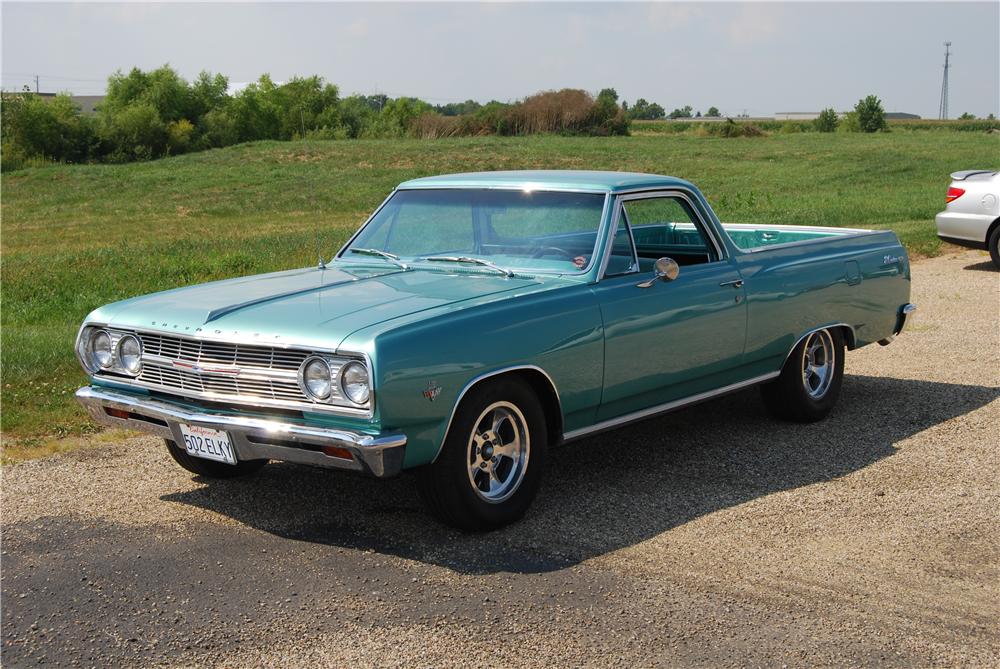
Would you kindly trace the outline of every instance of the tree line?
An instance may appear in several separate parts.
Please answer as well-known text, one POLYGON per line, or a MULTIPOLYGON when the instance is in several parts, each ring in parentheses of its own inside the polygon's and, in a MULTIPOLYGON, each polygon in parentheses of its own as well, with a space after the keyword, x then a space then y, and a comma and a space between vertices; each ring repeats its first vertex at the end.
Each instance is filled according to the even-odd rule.
POLYGON ((542 132, 583 135, 627 135, 630 121, 612 88, 594 95, 578 89, 543 92, 513 103, 471 101, 435 106, 417 98, 380 95, 341 96, 338 87, 318 76, 296 77, 278 84, 267 75, 233 93, 226 76, 204 72, 189 83, 169 66, 147 71, 117 72, 109 77, 105 98, 92 116, 81 113, 67 93, 48 98, 28 92, 3 93, 0 107, 4 169, 35 159, 69 162, 122 162, 145 160, 257 140, 383 138, 447 135, 518 135, 542 132))

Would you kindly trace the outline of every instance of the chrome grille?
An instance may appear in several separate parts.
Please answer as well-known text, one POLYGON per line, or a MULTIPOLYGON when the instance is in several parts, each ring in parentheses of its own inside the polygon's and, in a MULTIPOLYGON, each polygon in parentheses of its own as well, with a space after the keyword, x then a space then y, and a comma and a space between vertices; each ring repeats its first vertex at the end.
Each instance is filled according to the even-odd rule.
MULTIPOLYGON (((330 402, 317 402, 303 393, 298 384, 298 371, 302 363, 315 352, 251 344, 206 340, 137 331, 143 347, 143 367, 134 384, 174 394, 254 405, 323 409, 365 414, 367 409, 354 406, 344 398, 335 383, 330 402), (184 369, 187 364, 193 369, 184 369)), ((343 362, 328 358, 335 378, 343 362)))
POLYGON ((145 355, 150 355, 196 363, 219 365, 234 365, 242 368, 269 369, 297 371, 302 362, 311 354, 307 352, 263 346, 188 339, 163 335, 139 333, 145 355))

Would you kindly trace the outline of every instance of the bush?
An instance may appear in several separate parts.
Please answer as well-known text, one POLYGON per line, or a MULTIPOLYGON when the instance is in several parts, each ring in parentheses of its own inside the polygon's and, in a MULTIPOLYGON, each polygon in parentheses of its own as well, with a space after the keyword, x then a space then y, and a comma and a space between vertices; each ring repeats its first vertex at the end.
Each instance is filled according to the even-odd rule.
POLYGON ((60 94, 50 100, 29 92, 17 94, 4 93, 0 102, 0 122, 5 150, 13 153, 7 167, 13 166, 16 155, 21 162, 34 157, 64 162, 83 162, 89 159, 95 143, 94 125, 92 120, 83 116, 68 95, 60 94))
POLYGON ((148 160, 166 155, 169 141, 169 133, 167 127, 152 104, 144 102, 130 105, 115 112, 113 116, 105 116, 100 133, 106 148, 106 152, 112 162, 125 162, 133 160, 148 160))
POLYGON ((874 95, 870 95, 856 103, 854 110, 857 115, 858 128, 863 132, 871 133, 887 129, 884 110, 878 97, 874 95))
POLYGON ((820 112, 819 116, 813 121, 815 129, 820 132, 835 132, 839 123, 839 119, 837 114, 833 108, 826 108, 820 112))

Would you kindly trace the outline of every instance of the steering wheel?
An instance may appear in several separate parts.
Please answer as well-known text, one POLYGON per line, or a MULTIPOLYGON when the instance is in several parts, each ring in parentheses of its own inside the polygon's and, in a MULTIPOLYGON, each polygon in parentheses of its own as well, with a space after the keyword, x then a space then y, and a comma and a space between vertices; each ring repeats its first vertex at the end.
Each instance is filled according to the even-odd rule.
POLYGON ((536 249, 531 256, 533 259, 537 259, 552 255, 560 255, 570 260, 576 257, 577 254, 562 248, 553 246, 543 246, 536 249))

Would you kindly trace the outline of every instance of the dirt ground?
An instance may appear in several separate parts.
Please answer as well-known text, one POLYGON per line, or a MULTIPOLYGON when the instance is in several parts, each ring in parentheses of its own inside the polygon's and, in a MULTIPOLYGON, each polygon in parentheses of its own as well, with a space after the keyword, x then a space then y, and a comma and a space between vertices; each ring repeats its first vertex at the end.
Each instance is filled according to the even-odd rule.
POLYGON ((871 346, 849 355, 843 393, 832 417, 815 425, 788 425, 769 420, 754 389, 556 449, 541 493, 525 521, 490 535, 463 535, 440 526, 424 513, 409 477, 382 481, 276 463, 249 480, 209 481, 193 477, 172 463, 159 441, 141 437, 3 468, 2 657, 4 666, 573 666, 999 666, 1000 647, 1000 276, 982 252, 963 252, 913 264, 913 300, 920 308, 906 332, 890 347, 871 346))

